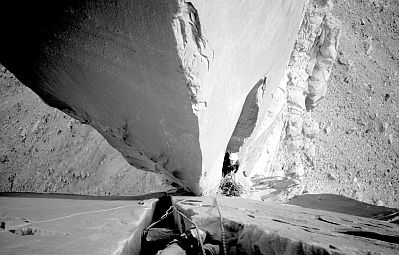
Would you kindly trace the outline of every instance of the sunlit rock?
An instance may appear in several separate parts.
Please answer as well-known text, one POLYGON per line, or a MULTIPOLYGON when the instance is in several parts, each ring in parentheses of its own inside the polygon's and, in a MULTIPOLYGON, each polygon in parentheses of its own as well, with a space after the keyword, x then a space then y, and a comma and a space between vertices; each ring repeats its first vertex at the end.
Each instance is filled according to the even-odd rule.
MULTIPOLYGON (((199 194, 212 192, 218 187, 225 150, 246 102, 255 102, 256 106, 251 112, 257 111, 253 121, 253 140, 267 139, 268 128, 262 124, 269 114, 269 109, 284 74, 305 10, 306 0, 290 1, 185 1, 181 0, 165 1, 156 0, 78 1, 69 0, 35 2, 18 0, 3 2, 0 14, 0 24, 7 24, 1 32, 7 36, 7 40, 0 40, 0 62, 40 96, 45 102, 94 127, 106 138, 111 145, 119 150, 130 164, 147 171, 161 172, 169 181, 199 194), (18 12, 18 22, 11 22, 15 17, 18 12)), ((260 144, 255 141, 249 142, 257 145, 244 156, 250 159, 260 144)))

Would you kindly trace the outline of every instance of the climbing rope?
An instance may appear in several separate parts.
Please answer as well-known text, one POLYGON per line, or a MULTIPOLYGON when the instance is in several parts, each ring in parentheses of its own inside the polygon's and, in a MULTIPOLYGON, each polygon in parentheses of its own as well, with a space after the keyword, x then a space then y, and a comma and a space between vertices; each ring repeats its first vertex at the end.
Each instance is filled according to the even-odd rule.
POLYGON ((164 215, 162 215, 160 219, 157 221, 149 225, 145 230, 146 231, 147 231, 158 223, 162 221, 168 216, 172 213, 173 213, 174 206, 170 206, 167 210, 164 215))
POLYGON ((199 229, 196 223, 191 220, 185 215, 181 212, 174 206, 172 205, 166 210, 165 214, 162 215, 160 219, 153 223, 148 226, 145 230, 146 231, 147 231, 157 224, 162 221, 171 214, 171 213, 176 212, 192 224, 195 228, 198 238, 198 242, 201 249, 203 255, 206 255, 203 246, 203 242, 200 234, 199 229))
POLYGON ((41 223, 45 223, 55 221, 61 220, 65 219, 70 218, 81 215, 96 213, 105 212, 114 210, 118 210, 124 208, 133 206, 135 206, 131 204, 129 205, 122 206, 111 208, 84 212, 76 213, 69 215, 52 219, 38 221, 28 222, 21 224, 16 225, 5 228, 5 230, 0 231, 0 233, 7 232, 14 229, 19 228, 25 227, 29 225, 41 223))
POLYGON ((198 228, 199 230, 198 226, 185 215, 178 210, 179 209, 174 208, 174 210, 184 218, 190 222, 192 224, 193 224, 196 230, 199 242, 200 247, 202 251, 202 254, 205 255, 205 251, 203 247, 203 244, 198 228))
POLYGON ((215 207, 217 208, 219 216, 220 221, 221 235, 222 240, 223 248, 224 255, 227 255, 227 250, 226 246, 225 233, 223 222, 223 218, 222 218, 221 214, 217 201, 216 197, 214 197, 214 199, 215 207))

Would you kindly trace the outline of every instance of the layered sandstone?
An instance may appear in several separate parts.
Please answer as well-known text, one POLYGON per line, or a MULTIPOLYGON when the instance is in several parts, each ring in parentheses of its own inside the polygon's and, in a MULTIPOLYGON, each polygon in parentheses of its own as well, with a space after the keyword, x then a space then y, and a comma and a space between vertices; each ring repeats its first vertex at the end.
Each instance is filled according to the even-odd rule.
MULTIPOLYGON (((112 1, 43 1, 36 3, 21 0, 4 3, 1 9, 0 22, 7 25, 2 33, 7 35, 7 40, 0 40, 0 62, 12 72, 26 85, 33 89, 45 102, 94 127, 107 139, 110 144, 121 152, 129 163, 143 170, 163 173, 168 180, 199 194, 209 193, 218 187, 224 153, 246 101, 256 101, 254 120, 256 134, 266 126, 262 124, 269 115, 276 89, 283 77, 305 10, 306 0, 294 1, 199 1, 122 0, 112 1), (19 22, 11 22, 17 12, 19 22)), ((260 155, 252 156, 256 146, 245 157, 257 159, 260 155)))
POLYGON ((272 96, 268 107, 263 107, 259 102, 259 91, 254 92, 252 101, 247 100, 249 110, 243 109, 240 118, 244 124, 253 123, 251 133, 241 142, 240 147, 236 146, 238 138, 234 134, 239 134, 242 125, 240 121, 238 123, 228 147, 231 151, 238 152, 241 164, 236 178, 244 186, 248 196, 258 199, 264 199, 270 195, 274 196, 282 191, 285 197, 301 191, 299 189, 293 192, 296 185, 303 180, 305 173, 312 167, 316 152, 314 140, 319 131, 319 124, 313 120, 311 112, 326 95, 329 76, 337 55, 340 32, 340 22, 331 13, 333 6, 332 2, 315 0, 309 2, 289 60, 287 66, 285 74, 281 80, 279 86, 270 92, 272 96), (256 109, 265 109, 268 114, 260 115, 256 109))
MULTIPOLYGON (((187 217, 181 217, 177 212, 175 218, 179 226, 192 227, 192 221, 199 229, 209 232, 214 239, 224 242, 228 254, 396 254, 399 247, 399 227, 395 224, 374 219, 327 211, 304 208, 297 206, 264 202, 240 198, 212 197, 173 197, 173 201, 177 209, 187 217)), ((335 205, 339 207, 342 201, 336 201, 335 205)), ((346 213, 352 213, 350 209, 346 208, 346 213)))

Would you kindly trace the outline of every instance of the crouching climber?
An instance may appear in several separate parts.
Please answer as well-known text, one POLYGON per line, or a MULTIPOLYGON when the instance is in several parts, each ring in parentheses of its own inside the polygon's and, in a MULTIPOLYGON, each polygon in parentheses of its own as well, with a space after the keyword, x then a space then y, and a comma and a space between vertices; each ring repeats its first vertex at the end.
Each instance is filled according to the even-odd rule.
POLYGON ((219 187, 220 193, 226 196, 241 196, 243 193, 243 189, 242 185, 238 182, 237 181, 235 174, 236 174, 240 165, 239 162, 237 153, 226 153, 225 156, 223 165, 222 174, 223 178, 221 180, 219 187))
POLYGON ((238 157, 237 153, 231 153, 227 152, 225 155, 223 166, 223 176, 225 176, 231 173, 236 173, 239 167, 239 164, 238 157))

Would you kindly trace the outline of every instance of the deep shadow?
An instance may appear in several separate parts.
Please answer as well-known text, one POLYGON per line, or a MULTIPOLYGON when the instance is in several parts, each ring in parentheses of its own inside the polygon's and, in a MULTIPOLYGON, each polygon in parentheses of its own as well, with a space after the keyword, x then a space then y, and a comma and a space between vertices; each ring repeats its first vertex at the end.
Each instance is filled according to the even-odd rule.
MULTIPOLYGON (((153 216, 152 222, 155 222, 161 219, 161 218, 165 213, 172 205, 172 201, 171 196, 162 196, 156 204, 153 216)), ((170 215, 158 223, 157 223, 156 227, 159 228, 168 228, 173 229, 175 226, 173 215, 174 214, 170 214, 170 215)))
POLYGON ((143 231, 141 242, 141 250, 140 254, 146 255, 149 254, 155 254, 167 246, 169 242, 178 237, 179 233, 176 229, 175 219, 173 213, 170 214, 165 217, 165 214, 172 205, 172 200, 170 196, 164 196, 158 199, 160 200, 156 203, 151 224, 147 229, 143 231), (159 236, 158 237, 157 233, 162 235, 159 236))
POLYGON ((362 231, 343 231, 339 232, 341 233, 354 236, 362 237, 370 239, 378 240, 391 243, 399 244, 399 236, 382 235, 374 232, 362 231))
POLYGON ((238 152, 244 141, 247 138, 251 135, 255 127, 258 118, 259 106, 257 100, 257 94, 259 87, 266 83, 266 78, 264 78, 259 80, 248 94, 246 98, 240 115, 234 130, 227 147, 227 152, 238 152))

